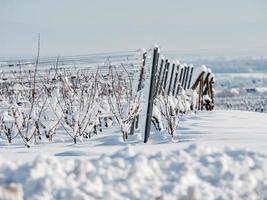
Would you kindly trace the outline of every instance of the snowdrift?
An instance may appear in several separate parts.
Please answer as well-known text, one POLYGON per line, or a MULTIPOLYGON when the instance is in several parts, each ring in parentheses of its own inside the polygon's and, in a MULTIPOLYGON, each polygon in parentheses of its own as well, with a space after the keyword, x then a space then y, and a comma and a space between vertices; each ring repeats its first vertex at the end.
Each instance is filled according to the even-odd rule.
POLYGON ((61 160, 52 156, 39 156, 34 160, 30 162, 20 161, 6 161, 0 158, 0 199, 25 199, 30 200, 39 199, 77 199, 81 200, 90 199, 267 199, 267 157, 266 155, 246 150, 201 146, 193 144, 184 149, 175 151, 152 154, 137 153, 128 147, 122 150, 116 152, 111 155, 103 154, 97 157, 86 160, 76 159, 71 159, 61 160))

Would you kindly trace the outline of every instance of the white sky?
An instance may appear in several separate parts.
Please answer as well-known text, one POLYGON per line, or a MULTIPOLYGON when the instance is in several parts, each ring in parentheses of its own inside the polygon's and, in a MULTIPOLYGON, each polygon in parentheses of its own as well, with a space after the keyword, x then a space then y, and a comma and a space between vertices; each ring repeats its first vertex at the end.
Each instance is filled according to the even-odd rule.
POLYGON ((124 0, 105 1, 101 0, 42 0, 0 0, 0 57, 27 56, 32 56, 36 54, 37 38, 39 32, 41 36, 41 56, 69 55, 111 51, 133 50, 143 47, 147 48, 156 43, 160 45, 164 50, 174 51, 178 54, 211 55, 231 55, 235 54, 246 55, 267 55, 267 0, 204 0, 200 1, 186 0, 168 0, 164 1, 152 0, 134 0, 130 1, 124 0))

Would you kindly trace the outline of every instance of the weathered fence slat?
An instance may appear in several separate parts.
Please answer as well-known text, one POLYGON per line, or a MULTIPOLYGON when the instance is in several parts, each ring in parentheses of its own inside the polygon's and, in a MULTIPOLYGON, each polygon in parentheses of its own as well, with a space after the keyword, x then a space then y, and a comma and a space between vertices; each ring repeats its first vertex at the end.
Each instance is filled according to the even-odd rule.
POLYGON ((144 138, 144 142, 145 144, 148 140, 150 134, 151 124, 151 123, 153 108, 154 94, 156 78, 155 79, 158 62, 159 56, 159 51, 158 47, 155 47, 153 53, 153 59, 151 75, 150 83, 150 87, 148 101, 147 114, 146 118, 145 131, 144 138))
POLYGON ((167 89, 167 82, 168 78, 169 68, 170 63, 171 62, 167 61, 166 70, 164 78, 164 82, 163 85, 164 93, 166 93, 167 89))
POLYGON ((161 59, 160 69, 161 70, 157 71, 157 79, 155 93, 155 97, 158 93, 159 94, 160 85, 162 77, 162 72, 164 63, 164 59, 161 59))
POLYGON ((160 80, 159 90, 158 94, 161 94, 163 89, 163 85, 164 79, 166 73, 168 62, 167 58, 165 61, 164 69, 162 75, 161 82, 160 80))
POLYGON ((171 89, 172 85, 173 78, 175 67, 175 63, 173 63, 172 68, 171 74, 170 77, 169 86, 168 91, 168 95, 170 95, 171 91, 172 87, 171 89))
POLYGON ((179 65, 177 65, 176 68, 175 79, 174 80, 172 93, 173 97, 175 94, 176 88, 178 85, 178 81, 179 69, 179 65))
POLYGON ((190 87, 192 78, 194 67, 191 67, 189 80, 187 88, 188 90, 190 87))

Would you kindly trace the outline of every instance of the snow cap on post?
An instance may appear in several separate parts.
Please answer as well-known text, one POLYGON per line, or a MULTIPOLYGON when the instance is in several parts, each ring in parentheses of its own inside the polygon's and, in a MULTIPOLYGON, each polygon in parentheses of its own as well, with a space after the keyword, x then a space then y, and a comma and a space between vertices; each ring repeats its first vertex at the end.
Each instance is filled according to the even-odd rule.
POLYGON ((180 65, 180 61, 179 60, 175 60, 176 64, 179 65, 180 65))
POLYGON ((209 67, 207 71, 207 72, 211 74, 212 72, 212 71, 209 67))
POLYGON ((137 49, 137 52, 146 53, 148 51, 144 48, 141 48, 137 49))
POLYGON ((201 70, 202 72, 206 72, 207 71, 207 67, 205 65, 201 65, 201 70))
POLYGON ((158 53, 160 53, 160 49, 159 45, 155 44, 153 45, 155 50, 156 47, 158 49, 158 53))

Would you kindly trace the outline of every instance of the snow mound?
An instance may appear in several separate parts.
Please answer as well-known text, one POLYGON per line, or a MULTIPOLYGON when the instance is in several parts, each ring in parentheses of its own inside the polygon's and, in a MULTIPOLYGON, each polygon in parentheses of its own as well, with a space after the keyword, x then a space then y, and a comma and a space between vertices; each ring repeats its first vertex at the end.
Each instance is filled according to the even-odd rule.
POLYGON ((81 151, 66 151, 62 152, 55 154, 57 156, 86 156, 87 154, 85 152, 81 151))
MULTIPOLYGON (((225 148, 218 148, 205 146, 191 145, 184 149, 170 152, 165 151, 155 154, 136 153, 129 147, 119 151, 111 155, 103 154, 96 158, 92 158, 87 160, 73 159, 61 160, 53 156, 38 156, 33 162, 25 162, 19 161, 15 162, 7 161, 0 159, 0 191, 4 191, 6 196, 12 195, 12 191, 5 188, 12 184, 18 188, 22 188, 19 194, 25 196, 15 197, 18 199, 26 199, 30 200, 39 199, 77 199, 81 200, 90 199, 267 199, 267 157, 266 155, 245 150, 225 148)), ((4 199, 3 194, 4 193, 0 192, 0 199, 4 199)))

